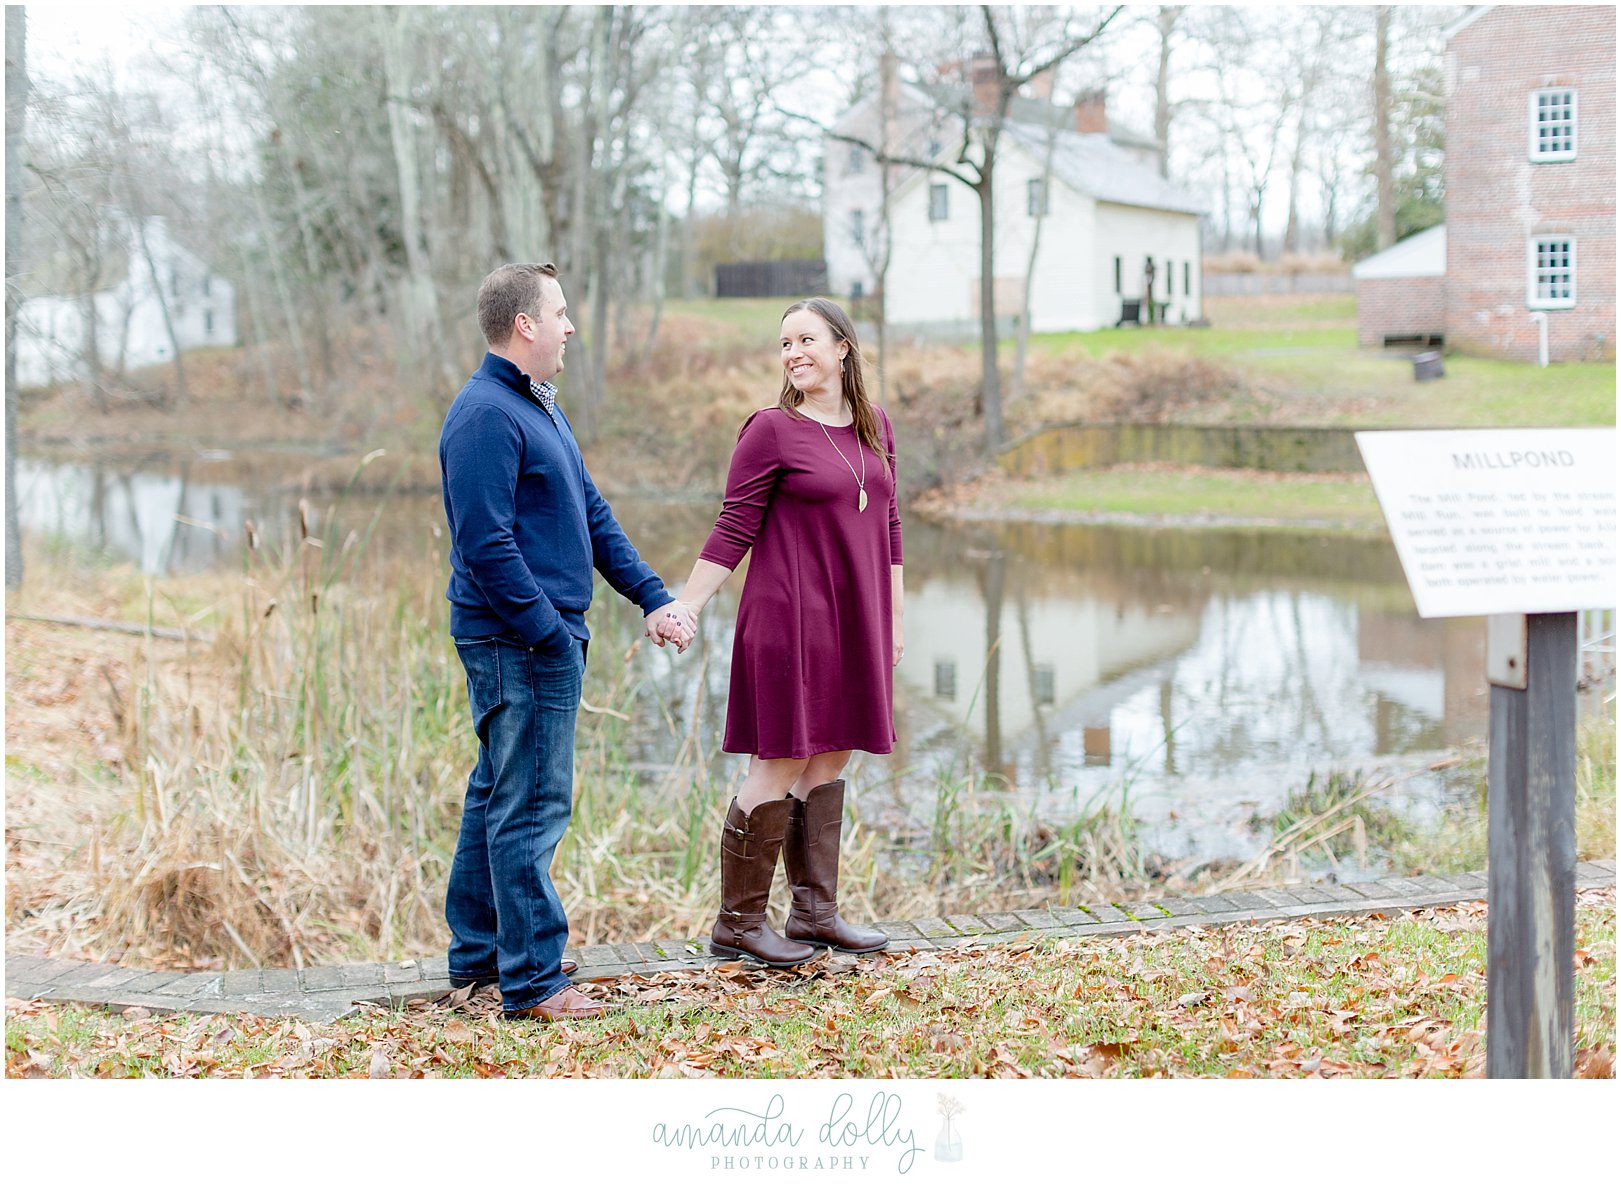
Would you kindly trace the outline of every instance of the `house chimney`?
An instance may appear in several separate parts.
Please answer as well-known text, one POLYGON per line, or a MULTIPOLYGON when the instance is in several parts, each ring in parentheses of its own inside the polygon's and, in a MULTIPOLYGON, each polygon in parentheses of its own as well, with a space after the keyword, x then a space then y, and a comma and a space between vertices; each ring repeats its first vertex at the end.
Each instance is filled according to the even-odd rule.
POLYGON ((1078 95, 1074 105, 1076 131, 1082 134, 1108 133, 1108 127, 1106 105, 1106 93, 1100 89, 1082 93, 1078 95))
POLYGON ((888 52, 881 55, 879 65, 881 106, 891 114, 897 109, 899 96, 898 83, 898 59, 894 53, 888 52))
POLYGON ((969 64, 970 81, 973 88, 974 106, 977 111, 985 112, 994 111, 998 103, 999 93, 996 59, 992 54, 976 54, 969 64))

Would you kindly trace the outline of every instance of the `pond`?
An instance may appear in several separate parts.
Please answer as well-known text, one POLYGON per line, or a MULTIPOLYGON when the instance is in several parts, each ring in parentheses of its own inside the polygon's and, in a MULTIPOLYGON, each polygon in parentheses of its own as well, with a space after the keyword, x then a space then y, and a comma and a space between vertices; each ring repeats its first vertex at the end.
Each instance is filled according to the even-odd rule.
MULTIPOLYGON (((1140 820, 1148 844, 1170 859, 1247 858, 1269 838, 1251 820, 1269 817, 1312 776, 1337 771, 1397 777, 1386 801, 1422 819, 1469 795, 1473 781, 1429 766, 1484 738, 1487 714, 1482 620, 1419 620, 1389 540, 1266 531, 1025 524, 941 525, 913 517, 906 524, 907 654, 897 674, 896 752, 863 759, 850 775, 867 818, 930 820, 938 797, 972 775, 986 794, 1054 823, 1107 801, 1140 820)), ((21 527, 137 562, 150 573, 239 565, 245 519, 271 539, 295 539, 297 460, 246 464, 218 455, 68 461, 18 460, 21 527)), ((635 660, 677 731, 691 729, 709 753, 719 747, 738 581, 735 576, 708 611, 698 644, 686 656, 644 647, 635 660)), ((615 509, 644 556, 673 584, 684 578, 719 506, 620 499, 615 509)), ((351 498, 342 518, 361 527, 378 512, 369 549, 443 565, 442 512, 437 492, 351 498)), ((626 741, 627 763, 653 773, 673 762, 668 722, 626 741)), ((630 640, 635 612, 600 584, 592 630, 630 640)), ((720 784, 740 778, 742 759, 727 756, 710 774, 720 784)), ((334 501, 311 496, 312 511, 334 501)))

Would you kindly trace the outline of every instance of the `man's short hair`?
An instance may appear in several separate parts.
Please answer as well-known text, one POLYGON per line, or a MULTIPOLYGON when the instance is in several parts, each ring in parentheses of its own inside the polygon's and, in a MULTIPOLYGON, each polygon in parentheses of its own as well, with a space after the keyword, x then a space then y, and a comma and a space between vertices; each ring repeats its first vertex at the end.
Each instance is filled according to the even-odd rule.
POLYGON ((481 283, 477 297, 477 312, 481 330, 489 346, 500 347, 506 345, 511 338, 514 320, 519 313, 526 313, 537 319, 541 316, 540 299, 542 278, 558 278, 558 269, 551 263, 509 263, 496 268, 481 283))

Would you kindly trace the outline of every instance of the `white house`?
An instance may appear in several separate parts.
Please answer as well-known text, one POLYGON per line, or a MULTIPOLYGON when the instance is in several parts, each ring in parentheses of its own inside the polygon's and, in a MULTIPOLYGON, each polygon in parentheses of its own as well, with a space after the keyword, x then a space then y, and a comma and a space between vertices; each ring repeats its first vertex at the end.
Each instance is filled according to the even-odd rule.
POLYGON ((104 369, 122 372, 171 361, 174 340, 182 351, 206 345, 228 346, 237 344, 235 288, 195 254, 176 241, 163 217, 151 215, 137 227, 119 211, 104 210, 110 258, 117 258, 119 278, 110 287, 88 294, 41 294, 25 298, 19 309, 16 336, 16 374, 19 387, 40 387, 86 374, 88 306, 93 303, 96 357, 104 369), (172 340, 164 315, 173 326, 172 340))
MULTIPOLYGON (((997 313, 1010 318, 1019 312, 1039 213, 1041 229, 1030 292, 1030 326, 1037 331, 1089 330, 1116 324, 1127 312, 1148 318, 1143 302, 1151 262, 1156 315, 1173 324, 1198 320, 1203 314, 1199 220, 1205 206, 1198 197, 1158 175, 1159 146, 1109 121, 1103 94, 1093 91, 1066 108, 1044 99, 1015 98, 999 144, 996 168, 995 247, 997 313), (1051 142, 1051 185, 1042 184, 1051 142)), ((885 318, 897 329, 977 331, 980 301, 980 215, 976 193, 945 173, 908 166, 890 167, 889 260, 884 282, 885 318)), ((879 144, 881 100, 875 95, 844 114, 824 144, 824 248, 831 292, 856 299, 876 291, 875 263, 881 250, 883 169, 864 148, 836 138, 839 134, 879 144)), ((892 81, 891 155, 947 163, 961 144, 962 117, 951 113, 948 90, 892 81)))

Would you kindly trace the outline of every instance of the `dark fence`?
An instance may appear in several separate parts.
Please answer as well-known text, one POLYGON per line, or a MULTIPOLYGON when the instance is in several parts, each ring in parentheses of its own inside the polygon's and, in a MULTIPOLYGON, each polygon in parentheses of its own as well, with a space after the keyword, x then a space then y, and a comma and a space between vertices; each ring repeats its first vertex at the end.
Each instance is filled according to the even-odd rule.
POLYGON ((1354 293, 1354 282, 1349 270, 1344 272, 1206 273, 1202 279, 1204 296, 1236 296, 1306 293, 1354 293))
POLYGON ((827 271, 824 259, 806 260, 756 261, 715 265, 715 293, 719 298, 772 297, 782 296, 791 297, 813 296, 825 293, 827 285, 827 271))

